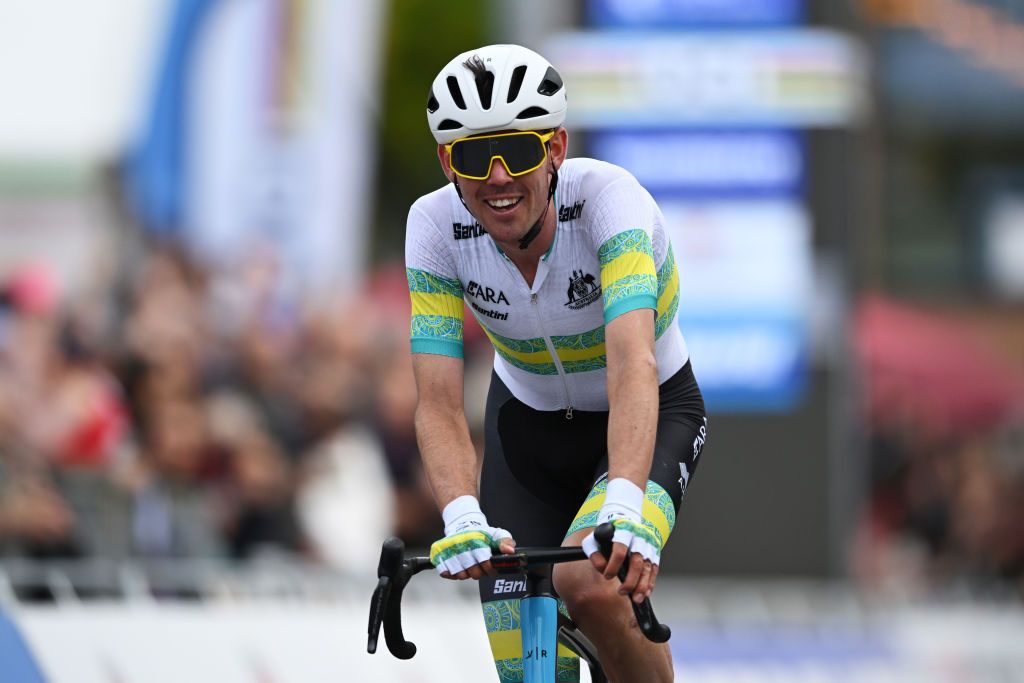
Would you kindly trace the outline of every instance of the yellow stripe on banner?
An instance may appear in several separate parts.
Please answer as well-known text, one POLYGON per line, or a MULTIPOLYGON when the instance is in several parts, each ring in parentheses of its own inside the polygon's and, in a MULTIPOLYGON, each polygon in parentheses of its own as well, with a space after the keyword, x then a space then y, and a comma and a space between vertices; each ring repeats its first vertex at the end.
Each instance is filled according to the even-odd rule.
POLYGON ((658 300, 657 305, 657 316, 660 317, 666 313, 671 302, 678 290, 679 282, 678 270, 673 263, 672 271, 667 285, 658 300))
POLYGON ((489 632, 488 636, 494 660, 521 658, 522 654, 521 630, 517 629, 489 632))
POLYGON ((577 658, 579 655, 564 645, 559 643, 556 656, 558 657, 577 658))
POLYGON ((601 279, 603 287, 607 287, 621 279, 634 275, 643 274, 657 277, 653 259, 649 254, 638 252, 626 252, 601 268, 601 279))
POLYGON ((461 320, 463 316, 463 300, 446 293, 411 292, 412 315, 444 316, 461 320))

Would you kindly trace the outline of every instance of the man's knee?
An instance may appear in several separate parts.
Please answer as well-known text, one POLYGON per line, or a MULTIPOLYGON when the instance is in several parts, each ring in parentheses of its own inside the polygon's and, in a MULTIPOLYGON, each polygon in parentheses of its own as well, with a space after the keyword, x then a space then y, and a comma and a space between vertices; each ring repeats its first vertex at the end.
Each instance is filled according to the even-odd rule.
POLYGON ((553 581, 555 588, 573 619, 579 622, 588 620, 590 616, 606 619, 628 604, 626 599, 617 592, 619 582, 606 580, 588 563, 579 562, 555 567, 553 581))

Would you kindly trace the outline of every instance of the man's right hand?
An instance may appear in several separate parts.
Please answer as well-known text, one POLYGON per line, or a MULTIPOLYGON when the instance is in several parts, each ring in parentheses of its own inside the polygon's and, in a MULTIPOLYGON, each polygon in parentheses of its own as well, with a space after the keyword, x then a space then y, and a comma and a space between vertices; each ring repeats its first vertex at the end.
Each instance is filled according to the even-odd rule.
POLYGON ((430 559, 443 578, 464 579, 469 578, 478 579, 496 574, 491 565, 490 559, 494 550, 507 554, 514 552, 515 543, 508 531, 498 528, 488 527, 484 529, 475 529, 448 536, 432 544, 430 551, 430 559))
POLYGON ((430 551, 430 560, 442 577, 462 580, 469 578, 478 579, 496 574, 490 562, 493 550, 506 554, 514 552, 515 542, 507 530, 490 526, 480 509, 478 501, 469 495, 457 498, 447 505, 442 513, 445 521, 445 537, 432 544, 430 551))

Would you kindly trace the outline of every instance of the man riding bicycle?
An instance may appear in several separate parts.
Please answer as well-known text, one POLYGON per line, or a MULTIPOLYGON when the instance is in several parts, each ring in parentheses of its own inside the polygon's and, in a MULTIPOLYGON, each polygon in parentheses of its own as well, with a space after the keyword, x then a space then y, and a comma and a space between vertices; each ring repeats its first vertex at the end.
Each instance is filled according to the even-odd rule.
MULTIPOLYGON (((597 647, 604 670, 613 682, 673 680, 670 650, 644 639, 621 592, 639 602, 652 593, 661 554, 706 438, 704 406, 677 321, 678 275, 662 214, 649 193, 623 168, 591 159, 567 159, 566 90, 557 72, 540 54, 516 45, 493 45, 461 54, 440 70, 428 96, 427 115, 442 169, 451 183, 415 201, 409 212, 406 242, 406 267, 412 302, 411 344, 418 395, 416 430, 425 468, 445 523, 445 537, 432 545, 430 558, 443 577, 478 580, 494 658, 502 681, 521 681, 517 602, 523 584, 493 577, 491 552, 511 552, 517 542, 532 546, 583 544, 592 562, 561 565, 554 569, 553 584, 570 615, 597 647), (494 367, 486 406, 484 460, 478 461, 464 414, 462 344, 464 301, 495 346, 494 367), (593 528, 607 520, 615 526, 613 552, 606 562, 593 538, 593 528), (611 581, 625 561, 629 569, 624 583, 611 581)), ((578 661, 559 651, 559 680, 578 680, 578 661)))

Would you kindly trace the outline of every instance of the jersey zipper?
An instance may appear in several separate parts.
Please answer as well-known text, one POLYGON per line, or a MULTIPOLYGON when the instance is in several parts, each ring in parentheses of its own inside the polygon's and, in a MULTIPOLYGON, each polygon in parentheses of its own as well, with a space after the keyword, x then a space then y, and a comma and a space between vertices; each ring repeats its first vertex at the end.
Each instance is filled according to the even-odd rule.
POLYGON ((565 400, 567 407, 565 414, 565 419, 569 420, 573 419, 573 410, 565 372, 552 341, 546 333, 538 306, 538 292, 531 292, 530 297, 531 307, 533 308, 542 337, 548 350, 551 355, 558 374, 562 381, 565 400))

